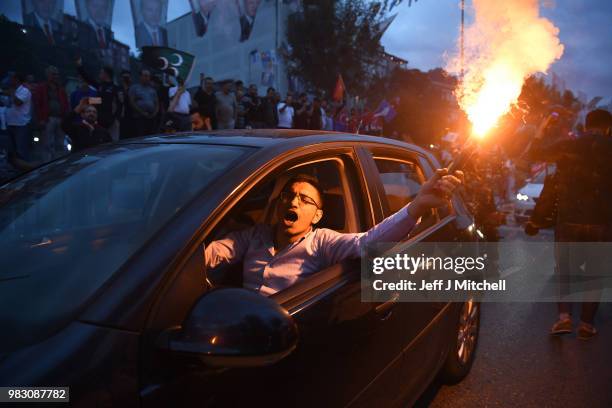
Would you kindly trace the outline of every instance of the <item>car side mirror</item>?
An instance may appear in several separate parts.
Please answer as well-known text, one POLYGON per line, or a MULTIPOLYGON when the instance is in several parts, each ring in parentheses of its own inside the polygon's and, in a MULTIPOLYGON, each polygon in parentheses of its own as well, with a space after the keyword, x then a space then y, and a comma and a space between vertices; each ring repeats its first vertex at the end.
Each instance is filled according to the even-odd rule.
POLYGON ((199 298, 181 327, 170 329, 163 333, 158 342, 159 347, 172 352, 195 355, 208 366, 225 368, 236 367, 254 367, 272 364, 287 356, 296 348, 298 336, 297 326, 291 316, 275 301, 251 291, 240 288, 221 288, 210 291, 199 298))

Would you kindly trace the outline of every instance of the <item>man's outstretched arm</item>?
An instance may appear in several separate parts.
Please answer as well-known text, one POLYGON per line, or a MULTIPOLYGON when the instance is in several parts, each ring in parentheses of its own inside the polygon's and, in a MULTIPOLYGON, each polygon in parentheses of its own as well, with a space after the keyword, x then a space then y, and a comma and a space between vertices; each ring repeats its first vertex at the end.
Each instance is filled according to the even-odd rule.
POLYGON ((452 175, 448 175, 446 169, 436 171, 438 172, 424 184, 414 200, 364 233, 344 234, 331 230, 324 230, 320 232, 320 239, 317 247, 329 266, 349 258, 356 258, 361 256, 361 250, 370 244, 378 242, 396 242, 401 240, 410 233, 420 218, 432 208, 436 208, 446 204, 457 186, 462 183, 463 173, 459 171, 452 175))

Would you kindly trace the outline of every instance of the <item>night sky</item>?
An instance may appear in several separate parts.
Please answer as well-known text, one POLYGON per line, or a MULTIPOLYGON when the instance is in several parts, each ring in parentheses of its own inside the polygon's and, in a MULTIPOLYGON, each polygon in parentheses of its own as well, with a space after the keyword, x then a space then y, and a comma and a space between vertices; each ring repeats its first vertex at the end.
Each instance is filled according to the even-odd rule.
MULTIPOLYGON (((551 20, 560 30, 560 38, 565 47, 564 56, 550 68, 566 82, 567 87, 575 91, 583 91, 590 97, 600 95, 609 100, 612 96, 612 0, 546 0, 547 7, 543 7, 542 14, 551 20)), ((427 70, 444 65, 446 56, 454 51, 458 37, 460 20, 459 0, 421 0, 409 7, 407 0, 392 11, 400 13, 384 36, 382 41, 387 51, 408 60, 410 67, 427 70)), ((116 38, 134 48, 134 38, 131 12, 128 0, 116 0, 113 18, 113 28, 116 38)), ((0 13, 6 14, 10 19, 21 22, 21 8, 19 0, 3 0, 0 4, 0 13)), ((173 19, 189 11, 189 0, 169 0, 168 20, 173 19)), ((76 14, 73 0, 65 0, 65 13, 76 14)), ((469 21, 469 7, 467 13, 469 21)))

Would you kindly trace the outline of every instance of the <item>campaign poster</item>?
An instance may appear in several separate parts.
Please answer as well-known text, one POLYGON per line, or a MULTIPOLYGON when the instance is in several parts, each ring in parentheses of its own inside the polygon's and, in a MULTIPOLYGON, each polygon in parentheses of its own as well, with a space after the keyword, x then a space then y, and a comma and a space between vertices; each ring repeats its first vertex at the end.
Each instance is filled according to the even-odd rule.
POLYGON ((209 25, 214 12, 216 11, 219 0, 189 0, 196 37, 203 37, 209 30, 209 25))
POLYGON ((86 24, 88 29, 86 34, 92 46, 104 49, 108 48, 112 39, 112 21, 114 5, 115 0, 75 0, 75 6, 79 20, 86 24))
POLYGON ((61 33, 63 21, 64 7, 64 0, 21 0, 22 8, 23 24, 41 31, 47 38, 50 44, 53 45, 61 38, 61 33))
POLYGON ((261 3, 261 0, 235 0, 238 6, 239 20, 241 33, 240 36, 240 42, 247 41, 250 37, 255 21, 257 11, 261 3))
POLYGON ((136 47, 140 48, 147 46, 167 46, 168 42, 166 26, 167 16, 168 0, 130 0, 135 32, 136 47))
POLYGON ((115 0, 75 0, 75 6, 79 20, 86 22, 95 27, 99 27, 112 28, 112 22, 115 0))

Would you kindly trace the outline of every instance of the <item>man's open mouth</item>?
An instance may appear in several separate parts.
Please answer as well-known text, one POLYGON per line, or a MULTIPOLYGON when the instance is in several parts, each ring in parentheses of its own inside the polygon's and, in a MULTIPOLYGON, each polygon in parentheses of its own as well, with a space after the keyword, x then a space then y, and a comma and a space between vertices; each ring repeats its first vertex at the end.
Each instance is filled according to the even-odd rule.
POLYGON ((298 220, 298 216, 296 212, 292 210, 287 210, 283 218, 286 223, 287 224, 291 224, 298 220))

